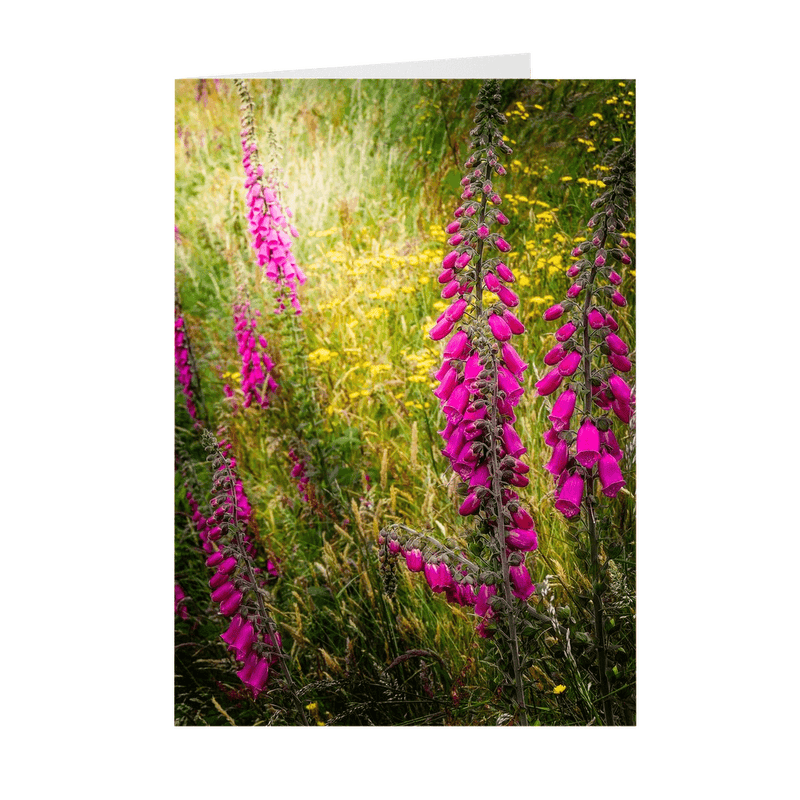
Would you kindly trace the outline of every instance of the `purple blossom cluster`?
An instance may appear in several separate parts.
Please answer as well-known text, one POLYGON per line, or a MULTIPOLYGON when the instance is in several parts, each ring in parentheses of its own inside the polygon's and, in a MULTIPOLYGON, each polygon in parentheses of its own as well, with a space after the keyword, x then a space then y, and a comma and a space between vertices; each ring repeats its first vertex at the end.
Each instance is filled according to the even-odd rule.
POLYGON ((184 591, 180 585, 176 582, 175 587, 175 614, 180 616, 182 620, 186 620, 190 617, 185 602, 186 596, 184 591))
POLYGON ((206 521, 205 542, 211 545, 206 564, 215 571, 209 581, 212 602, 219 604, 219 614, 232 619, 221 637, 238 661, 244 662, 237 675, 252 690, 254 698, 265 688, 271 667, 278 661, 281 644, 280 636, 266 613, 260 593, 264 584, 262 571, 253 564, 254 546, 246 532, 252 511, 235 471, 235 458, 229 456, 230 444, 223 440, 210 445, 214 467, 213 494, 211 501, 212 514, 206 521))
POLYGON ((440 433, 446 444, 442 451, 469 490, 458 512, 464 516, 480 513, 492 529, 498 527, 497 496, 500 492, 508 550, 531 551, 539 546, 532 516, 520 502, 516 489, 527 486, 529 467, 520 459, 527 451, 515 429, 516 409, 524 392, 521 382, 527 366, 511 342, 512 337, 524 333, 525 327, 512 310, 519 305, 519 297, 508 285, 516 280, 513 272, 501 257, 511 246, 493 227, 507 225, 509 220, 499 207, 502 199, 494 185, 495 177, 507 174, 498 153, 511 153, 498 128, 506 120, 486 97, 476 117, 477 127, 471 131, 473 152, 467 160, 460 205, 454 211, 455 220, 446 227, 452 249, 443 259, 439 283, 444 285, 441 295, 446 299, 455 298, 429 332, 434 341, 456 331, 443 350, 443 364, 435 376, 440 382, 435 392, 448 424, 440 433), (498 296, 496 301, 484 304, 484 288, 498 296))
MULTIPOLYGON (((494 630, 489 626, 495 614, 491 607, 491 598, 497 594, 497 585, 474 581, 473 571, 462 565, 452 567, 442 559, 440 554, 435 554, 427 558, 421 543, 413 538, 404 543, 393 530, 387 537, 379 536, 379 544, 386 544, 390 553, 401 555, 405 560, 407 568, 412 572, 422 572, 431 591, 443 595, 448 603, 462 607, 471 607, 481 620, 476 628, 481 637, 488 638, 494 635, 494 630)), ((534 591, 534 586, 529 571, 523 562, 509 568, 512 587, 512 594, 522 600, 527 600, 534 591)), ((459 557, 452 559, 457 562, 459 557)))
POLYGON ((489 80, 481 89, 466 169, 460 203, 446 229, 450 251, 444 256, 438 280, 442 287, 441 297, 452 301, 429 332, 434 341, 452 335, 443 350, 443 363, 435 375, 440 385, 434 390, 447 424, 439 433, 444 441, 443 454, 461 481, 462 499, 458 514, 477 517, 476 544, 489 547, 496 559, 490 569, 500 571, 484 579, 480 569, 458 553, 429 552, 415 539, 398 539, 396 529, 383 539, 390 553, 402 554, 410 571, 423 572, 430 587, 452 603, 472 607, 481 621, 477 628, 482 636, 491 635, 492 599, 503 580, 505 598, 527 600, 535 590, 524 556, 539 547, 533 518, 516 491, 529 485, 529 466, 521 459, 527 451, 515 429, 516 409, 524 393, 523 374, 528 366, 512 344, 512 338, 525 332, 525 327, 512 309, 519 307, 519 298, 510 286, 516 280, 513 270, 502 260, 511 247, 499 230, 510 221, 500 209, 502 199, 495 185, 496 177, 508 174, 500 155, 512 153, 499 131, 506 118, 496 108, 500 100, 497 83, 489 80))
POLYGON ((260 311, 252 308, 249 300, 243 299, 240 293, 239 303, 234 304, 234 330, 241 359, 241 388, 244 395, 242 406, 247 408, 254 404, 262 408, 269 406, 269 396, 279 388, 271 373, 274 365, 267 352, 268 343, 265 337, 257 332, 257 319, 260 315, 260 311))
POLYGON ((309 503, 309 498, 308 490, 309 478, 307 475, 307 464, 305 459, 298 455, 294 449, 290 448, 288 455, 293 465, 290 473, 292 478, 296 481, 298 492, 304 502, 309 503))
POLYGON ((622 278, 611 264, 630 265, 629 243, 622 232, 629 217, 625 210, 632 192, 632 165, 624 157, 606 179, 607 191, 591 204, 594 209, 603 206, 588 222, 595 232, 591 241, 584 241, 573 249, 572 256, 577 259, 567 270, 568 277, 576 279, 567 292, 567 299, 549 308, 543 315, 548 322, 569 315, 570 319, 555 332, 557 343, 544 357, 545 364, 552 368, 535 384, 539 395, 546 396, 566 385, 553 404, 549 417, 552 426, 545 436, 545 443, 553 450, 546 468, 555 479, 555 507, 567 518, 578 516, 585 496, 592 493, 595 478, 599 480, 603 494, 613 499, 625 484, 619 464, 623 455, 613 431, 609 410, 626 426, 631 421, 635 399, 630 384, 620 375, 631 371, 630 347, 618 334, 619 326, 608 306, 623 307, 628 303, 619 290, 622 278))
POLYGON ((289 221, 292 216, 291 210, 282 206, 279 196, 279 186, 274 171, 266 179, 264 167, 259 161, 253 118, 253 107, 251 98, 243 81, 235 81, 242 100, 241 110, 242 114, 241 141, 244 155, 242 161, 246 175, 245 186, 247 193, 248 220, 252 246, 256 254, 259 266, 264 268, 266 277, 275 283, 277 288, 277 314, 286 309, 284 299, 286 295, 297 314, 303 313, 297 294, 297 288, 305 282, 306 276, 296 262, 292 249, 292 237, 298 238, 299 232, 289 221))
POLYGON ((195 395, 192 385, 196 382, 193 377, 192 365, 187 334, 183 317, 178 315, 175 320, 175 363, 179 382, 184 394, 188 411, 193 420, 198 421, 197 408, 195 404, 195 395))

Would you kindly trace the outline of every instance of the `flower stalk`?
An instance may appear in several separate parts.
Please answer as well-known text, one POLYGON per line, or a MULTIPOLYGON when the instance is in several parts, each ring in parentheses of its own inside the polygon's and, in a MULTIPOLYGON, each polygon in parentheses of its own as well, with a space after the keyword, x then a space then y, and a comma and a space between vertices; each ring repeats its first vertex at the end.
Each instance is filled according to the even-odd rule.
POLYGON ((453 556, 453 548, 419 548, 419 538, 399 536, 397 528, 384 532, 384 546, 404 554, 410 571, 422 571, 434 592, 443 592, 450 602, 472 606, 480 620, 477 631, 487 639, 501 633, 497 641, 502 673, 512 689, 518 723, 528 725, 518 625, 526 600, 535 589, 523 555, 539 546, 533 520, 515 490, 528 485, 528 466, 519 459, 526 451, 514 429, 515 409, 523 393, 522 374, 527 367, 510 341, 526 329, 512 311, 520 302, 510 285, 516 278, 503 259, 510 246, 497 229, 510 221, 499 209, 502 199, 493 185, 496 177, 507 174, 499 155, 512 153, 499 130, 506 120, 498 108, 500 99, 498 81, 488 80, 480 89, 471 143, 472 152, 467 161, 460 204, 446 228, 452 250, 444 256, 439 282, 443 287, 441 296, 452 301, 430 330, 431 339, 440 340, 452 334, 443 351, 443 363, 435 377, 441 382, 435 392, 448 424, 440 433, 446 444, 442 451, 461 480, 462 502, 458 513, 477 518, 474 530, 465 534, 475 570, 453 556))
POLYGON ((254 113, 255 107, 245 81, 233 79, 240 97, 242 160, 246 176, 248 218, 251 241, 259 266, 263 267, 267 278, 275 284, 277 301, 276 314, 285 311, 287 299, 298 315, 302 310, 297 294, 297 287, 305 282, 306 276, 297 264, 292 251, 292 237, 297 238, 300 234, 291 222, 292 210, 281 205, 280 186, 276 167, 265 176, 264 166, 260 163, 255 131, 254 113))
POLYGON ((605 725, 615 724, 609 689, 603 599, 605 587, 605 566, 601 559, 596 510, 599 500, 596 489, 598 482, 603 495, 613 499, 625 484, 619 464, 622 454, 612 429, 614 414, 624 426, 632 420, 635 397, 620 373, 630 372, 629 347, 617 334, 619 327, 610 310, 610 305, 623 307, 628 303, 617 288, 623 279, 612 267, 614 261, 627 265, 632 262, 627 252, 629 245, 622 232, 630 218, 627 210, 633 195, 635 159, 632 151, 624 152, 605 178, 606 191, 591 204, 596 211, 587 226, 594 231, 592 239, 579 243, 571 253, 577 260, 567 271, 575 280, 565 300, 545 311, 544 320, 556 320, 569 313, 571 318, 554 334, 559 344, 545 355, 545 363, 553 368, 535 385, 540 396, 551 395, 567 378, 571 380, 554 403, 549 418, 553 425, 544 438, 554 452, 546 467, 555 476, 555 508, 568 519, 579 518, 585 526, 589 544, 589 569, 592 581, 592 600, 597 661, 605 725))
POLYGON ((220 614, 231 618, 231 623, 221 637, 238 660, 245 663, 237 675, 252 691, 254 698, 266 687, 271 667, 278 665, 286 687, 296 707, 303 724, 308 724, 302 704, 299 699, 286 663, 286 657, 281 648, 281 638, 274 621, 266 609, 262 573, 253 560, 254 548, 247 535, 241 515, 242 510, 236 488, 239 482, 234 470, 233 460, 227 455, 227 448, 207 430, 203 432, 204 443, 214 470, 212 506, 212 515, 208 522, 207 539, 216 545, 206 562, 215 572, 209 582, 212 601, 220 603, 220 614))

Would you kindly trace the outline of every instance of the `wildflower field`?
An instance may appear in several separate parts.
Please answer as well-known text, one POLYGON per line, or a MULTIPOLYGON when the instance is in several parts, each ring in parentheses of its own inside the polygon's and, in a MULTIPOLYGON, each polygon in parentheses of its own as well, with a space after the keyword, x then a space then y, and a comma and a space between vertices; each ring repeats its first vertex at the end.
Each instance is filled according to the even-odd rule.
POLYGON ((629 80, 177 80, 175 120, 175 725, 636 725, 635 184, 635 83, 629 80))

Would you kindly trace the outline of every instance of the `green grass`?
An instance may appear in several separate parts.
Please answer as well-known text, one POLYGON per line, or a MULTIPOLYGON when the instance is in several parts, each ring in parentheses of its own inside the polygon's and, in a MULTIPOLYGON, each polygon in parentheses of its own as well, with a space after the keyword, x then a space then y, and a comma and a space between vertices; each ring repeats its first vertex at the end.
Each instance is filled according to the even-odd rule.
MULTIPOLYGON (((291 669, 318 721, 342 724, 494 724, 503 707, 494 696, 489 651, 475 633, 471 614, 452 608, 400 565, 398 594, 391 600, 382 596, 375 544, 379 528, 396 521, 452 537, 460 528, 453 475, 440 451, 442 418, 430 389, 442 346, 426 337, 441 302, 435 277, 446 246, 443 230, 457 203, 478 81, 381 81, 251 80, 262 161, 268 159, 267 130, 272 129, 280 145, 285 197, 300 233, 293 252, 309 278, 300 295, 304 310, 298 332, 290 320, 272 315, 271 286, 260 278, 247 241, 237 95, 231 83, 209 81, 207 106, 195 99, 195 81, 178 81, 176 98, 176 223, 184 240, 176 248, 176 281, 213 428, 227 426, 264 547, 281 561, 281 577, 272 587, 273 609, 291 655, 291 669), (235 266, 244 277, 271 343, 282 343, 273 355, 284 391, 267 411, 232 415, 223 395, 221 373, 239 370, 230 314, 236 292, 235 266), (318 421, 302 430, 317 484, 322 481, 312 439, 326 460, 327 488, 310 507, 299 501, 286 452, 294 419, 318 421), (393 665, 389 665, 408 651, 426 651, 393 665)), ((531 483, 523 495, 536 520, 541 549, 528 560, 536 582, 552 574, 555 606, 569 605, 577 622, 589 587, 573 529, 553 510, 551 477, 542 467, 550 456, 542 441, 549 405, 532 388, 555 329, 540 313, 566 294, 570 244, 584 232, 590 203, 600 189, 579 179, 597 180, 607 149, 633 140, 633 85, 610 81, 504 81, 504 105, 509 113, 509 175, 498 180, 512 248, 508 263, 515 271, 527 333, 514 344, 530 365, 517 428, 528 449, 531 483)), ((230 724, 218 705, 240 725, 289 722, 279 693, 248 699, 218 636, 223 624, 213 617, 202 559, 185 524, 183 490, 178 482, 176 576, 191 597, 192 621, 177 623, 176 718, 180 724, 230 724)), ((542 724, 586 724, 576 700, 593 667, 588 660, 572 675, 543 635, 530 645, 543 653, 531 680, 530 699, 542 724), (551 692, 561 682, 569 687, 563 695, 551 692)), ((634 468, 627 462, 628 492, 601 507, 613 516, 607 537, 628 586, 635 587, 634 468)), ((623 288, 630 306, 617 316, 629 342, 634 340, 635 273, 625 268, 623 288)), ((177 397, 176 410, 193 464, 202 462, 177 397)), ((631 639, 630 608, 617 614, 631 639)), ((633 680, 630 663, 622 683, 633 680)))

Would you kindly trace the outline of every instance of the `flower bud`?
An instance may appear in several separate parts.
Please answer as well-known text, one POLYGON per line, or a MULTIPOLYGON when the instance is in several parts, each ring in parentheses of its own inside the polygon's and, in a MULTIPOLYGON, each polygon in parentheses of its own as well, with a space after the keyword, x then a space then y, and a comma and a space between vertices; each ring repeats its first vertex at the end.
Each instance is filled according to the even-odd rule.
POLYGON ((489 314, 488 323, 492 333, 497 340, 503 342, 507 341, 511 338, 512 332, 510 327, 503 316, 501 317, 495 314, 489 314))
POLYGON ((606 337, 606 342, 611 350, 613 352, 619 355, 627 355, 629 349, 626 343, 621 340, 615 333, 609 333, 606 337))
POLYGON ((441 297, 445 299, 449 299, 455 295, 460 287, 460 285, 457 280, 452 280, 444 288, 441 293, 441 297))
POLYGON ((513 273, 508 266, 501 262, 497 264, 495 268, 499 277, 503 280, 507 282, 514 282, 515 278, 513 273))
POLYGON ((500 286, 497 293, 501 301, 508 307, 515 307, 519 305, 519 299, 516 293, 504 286, 500 286))
POLYGON ((570 286, 567 292, 567 296, 570 298, 574 298, 578 296, 584 287, 580 283, 575 283, 570 286))
POLYGON ((537 391, 540 396, 545 396, 550 394, 557 389, 564 377, 558 372, 558 368, 554 368, 535 384, 537 391))
POLYGON ((430 331, 429 334, 431 339, 435 340, 439 340, 443 338, 451 332, 454 326, 454 322, 443 317, 430 331))
POLYGON ((621 276, 616 272, 612 270, 609 274, 608 278, 611 283, 615 285, 620 285, 622 281, 621 276))
POLYGON ((511 249, 510 245, 502 237, 498 237, 494 242, 495 246, 499 251, 504 252, 509 252, 511 249))
POLYGON ((556 340, 560 342, 565 342, 570 339, 576 330, 576 325, 572 322, 568 322, 556 331, 555 336, 556 340))
POLYGON ((446 255, 442 261, 442 265, 444 269, 451 269, 455 264, 459 256, 458 251, 454 250, 446 255))
POLYGON ((499 281, 495 275, 488 271, 484 277, 484 283, 487 289, 495 293, 499 292, 501 285, 499 281))
POLYGON ((564 311, 562 304, 557 304, 552 306, 545 311, 543 317, 547 321, 551 321, 558 318, 563 315, 564 311))
POLYGON ((521 321, 509 310, 506 310, 503 314, 503 318, 507 324, 511 332, 516 335, 521 334, 525 332, 525 328, 521 321))
POLYGON ((570 376, 574 373, 581 361, 581 354, 577 351, 571 351, 561 362, 558 367, 559 373, 564 376, 570 376))
POLYGON ((615 369, 621 372, 626 373, 630 371, 632 367, 632 362, 625 356, 611 352, 608 355, 608 361, 615 369))
POLYGON ((627 302, 623 295, 618 291, 615 291, 611 298, 612 302, 619 307, 623 307, 627 305, 627 302))

